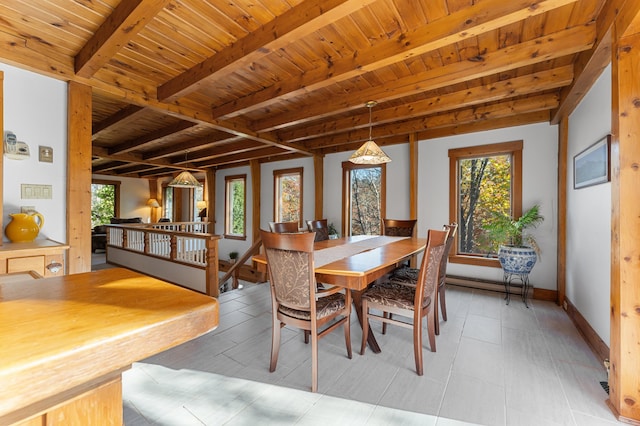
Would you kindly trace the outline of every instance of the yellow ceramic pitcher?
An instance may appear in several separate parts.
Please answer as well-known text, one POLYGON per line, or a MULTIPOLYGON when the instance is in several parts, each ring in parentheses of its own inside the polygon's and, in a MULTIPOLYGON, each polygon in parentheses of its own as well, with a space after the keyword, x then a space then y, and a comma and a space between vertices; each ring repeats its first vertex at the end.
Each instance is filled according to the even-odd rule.
POLYGON ((12 219, 5 229, 5 234, 10 241, 15 243, 24 242, 32 242, 38 235, 40 230, 44 224, 44 219, 43 215, 37 212, 31 213, 15 213, 9 215, 12 219), (36 222, 36 218, 38 218, 38 222, 36 222))

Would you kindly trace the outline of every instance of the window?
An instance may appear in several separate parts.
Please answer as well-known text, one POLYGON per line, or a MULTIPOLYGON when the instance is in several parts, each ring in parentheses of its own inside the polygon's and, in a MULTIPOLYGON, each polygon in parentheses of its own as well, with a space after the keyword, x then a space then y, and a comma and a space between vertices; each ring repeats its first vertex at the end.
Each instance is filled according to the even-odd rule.
POLYGON ((381 235, 381 219, 385 216, 386 196, 386 165, 359 165, 348 162, 343 162, 343 225, 344 229, 343 234, 347 236, 354 235, 381 235))
POLYGON ((163 218, 169 219, 169 221, 173 221, 174 215, 174 188, 167 186, 163 186, 163 197, 162 204, 163 218))
POLYGON ((278 170, 274 171, 274 221, 279 222, 290 222, 297 221, 300 227, 302 227, 303 183, 303 168, 295 168, 293 169, 278 170))
POLYGON ((450 253, 450 262, 489 266, 499 266, 494 249, 488 246, 482 227, 484 223, 490 221, 494 213, 501 212, 517 218, 521 215, 522 185, 522 141, 510 142, 449 150, 450 166, 450 222, 456 221, 459 225, 459 230, 450 253))
POLYGON ((197 221, 201 218, 200 214, 202 209, 198 208, 198 201, 204 201, 204 181, 199 180, 203 186, 192 189, 192 199, 191 206, 192 216, 191 221, 197 221))
POLYGON ((246 239, 246 194, 245 190, 246 184, 246 175, 238 175, 234 176, 229 176, 225 177, 225 238, 246 239))
POLYGON ((92 228, 99 225, 110 223, 110 218, 119 216, 119 193, 120 181, 93 180, 91 187, 91 224, 92 228))

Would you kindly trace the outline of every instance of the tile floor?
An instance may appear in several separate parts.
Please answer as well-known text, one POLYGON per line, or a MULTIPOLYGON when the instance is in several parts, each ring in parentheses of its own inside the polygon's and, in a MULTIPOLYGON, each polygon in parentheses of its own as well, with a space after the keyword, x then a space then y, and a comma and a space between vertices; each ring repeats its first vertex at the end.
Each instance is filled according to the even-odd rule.
POLYGON ((340 329, 319 341, 319 392, 311 393, 310 347, 304 344, 300 331, 284 328, 279 361, 275 373, 268 372, 271 338, 269 287, 264 285, 246 285, 243 289, 225 293, 220 298, 220 326, 213 332, 135 364, 123 377, 124 418, 126 425, 400 425, 457 425, 470 424, 493 425, 609 425, 618 423, 604 403, 607 397, 599 382, 606 379, 606 373, 563 311, 553 303, 533 301, 529 310, 515 297, 507 307, 500 293, 450 286, 447 291, 448 322, 441 322, 441 334, 437 339, 437 352, 424 351, 425 374, 421 378, 415 374, 411 330, 391 326, 385 336, 380 335, 380 324, 374 321, 373 328, 383 351, 378 355, 368 350, 363 356, 359 355, 361 331, 354 313, 352 323, 353 360, 347 359, 343 335, 340 329))

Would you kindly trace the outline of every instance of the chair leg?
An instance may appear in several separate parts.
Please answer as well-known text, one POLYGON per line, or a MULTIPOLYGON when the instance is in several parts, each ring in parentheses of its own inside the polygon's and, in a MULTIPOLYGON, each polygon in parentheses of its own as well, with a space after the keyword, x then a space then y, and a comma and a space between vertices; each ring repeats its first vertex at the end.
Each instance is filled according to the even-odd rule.
POLYGON ((305 344, 307 344, 309 343, 309 339, 310 331, 308 330, 304 330, 304 340, 305 344))
POLYGON ((438 291, 439 295, 441 312, 442 312, 442 317, 444 321, 447 321, 446 303, 445 294, 445 285, 441 285, 443 286, 440 286, 438 291))
POLYGON ((348 358, 352 360, 352 349, 350 335, 350 316, 347 316, 343 324, 344 329, 345 341, 347 349, 348 358))
POLYGON ((270 372, 275 372, 276 368, 279 352, 281 333, 281 324, 274 313, 273 317, 272 328, 272 345, 270 365, 270 372))
POLYGON ((362 300, 362 339, 361 346, 360 355, 364 355, 366 347, 369 329, 368 312, 368 305, 366 300, 362 300))
POLYGON ((429 341, 431 352, 436 352, 436 347, 434 317, 430 318, 429 319, 430 315, 427 315, 426 320, 427 318, 427 328, 429 339, 429 341))
MULTIPOLYGON (((436 300, 434 306, 434 324, 435 334, 438 335, 440 334, 439 325, 439 319, 438 304, 438 300, 437 300, 436 300)), ((435 294, 436 298, 436 299, 439 299, 439 293, 437 290, 435 294)))
MULTIPOLYGON (((382 322, 382 334, 384 335, 386 334, 387 324, 386 322, 382 322)), ((383 317, 386 318, 391 318, 391 316, 392 314, 387 312, 383 312, 383 317)))
POLYGON ((313 332, 311 337, 312 351, 312 392, 317 392, 318 384, 318 337, 317 332, 313 332))
POLYGON ((419 319, 416 325, 415 323, 413 328, 414 336, 414 355, 417 375, 422 376, 423 374, 423 368, 422 345, 422 321, 423 320, 419 319))

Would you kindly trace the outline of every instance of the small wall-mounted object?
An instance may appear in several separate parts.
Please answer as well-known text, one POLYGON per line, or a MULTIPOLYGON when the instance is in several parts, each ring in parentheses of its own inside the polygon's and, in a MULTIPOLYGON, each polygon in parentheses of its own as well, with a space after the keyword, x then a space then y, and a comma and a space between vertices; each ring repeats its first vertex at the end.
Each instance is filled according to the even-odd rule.
POLYGON ((53 161, 53 148, 51 147, 43 146, 39 146, 39 161, 41 162, 45 162, 52 163, 53 161))
POLYGON ((24 142, 18 141, 16 135, 11 132, 5 132, 4 145, 4 154, 7 158, 12 159, 21 160, 29 158, 30 154, 28 145, 24 142))

